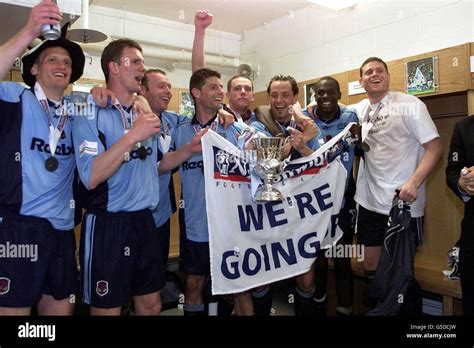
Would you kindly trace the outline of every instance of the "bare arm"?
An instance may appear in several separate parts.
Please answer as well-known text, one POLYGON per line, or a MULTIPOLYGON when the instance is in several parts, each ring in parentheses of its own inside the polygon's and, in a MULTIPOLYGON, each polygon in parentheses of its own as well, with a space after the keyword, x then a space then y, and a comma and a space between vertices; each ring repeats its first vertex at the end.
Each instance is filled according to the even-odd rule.
POLYGON ((21 56, 30 43, 41 34, 41 28, 43 24, 58 24, 61 19, 61 14, 57 5, 51 0, 44 0, 33 8, 30 14, 28 21, 21 31, 0 47, 0 80, 4 78, 11 68, 17 57, 21 56))
POLYGON ((313 115, 314 109, 317 108, 317 104, 316 101, 312 101, 311 103, 306 106, 308 114, 311 115, 313 115))
POLYGON ((312 119, 304 115, 302 111, 301 107, 298 101, 293 105, 294 118, 297 125, 303 132, 303 139, 306 144, 320 133, 319 127, 312 120, 312 119))
POLYGON ((192 72, 194 73, 195 71, 205 67, 205 54, 204 47, 205 31, 208 26, 212 23, 213 15, 209 11, 205 10, 197 10, 195 17, 195 32, 192 53, 192 72))
POLYGON ((313 151, 309 146, 308 148, 307 143, 304 138, 303 133, 295 129, 291 129, 293 130, 290 130, 290 143, 293 148, 303 157, 310 156, 313 152, 313 151))
POLYGON ((99 106, 103 108, 112 107, 112 106, 115 101, 116 97, 114 93, 110 90, 105 87, 100 86, 96 84, 90 91, 93 97, 95 103, 99 106))
POLYGON ((218 115, 219 121, 224 127, 226 129, 235 122, 234 120, 234 116, 225 110, 224 109, 220 109, 218 112, 218 115))
POLYGON ((145 114, 149 113, 153 113, 153 111, 147 99, 141 95, 135 95, 132 109, 134 113, 140 114, 141 113, 145 114))
MULTIPOLYGON (((92 88, 90 92, 96 104, 103 108, 112 108, 115 102, 116 98, 115 94, 112 90, 97 85, 92 88)), ((148 113, 153 113, 153 112, 147 100, 143 96, 139 95, 135 95, 133 103, 132 111, 137 114, 141 112, 145 114, 148 113)))
POLYGON ((207 127, 198 133, 194 135, 190 142, 177 150, 172 152, 165 153, 162 159, 159 164, 158 168, 160 173, 168 172, 172 170, 188 159, 194 154, 202 151, 201 143, 201 139, 203 135, 208 131, 207 127))
POLYGON ((127 153, 130 153, 135 143, 132 135, 128 133, 117 141, 114 145, 94 159, 92 166, 92 171, 89 186, 90 191, 94 189, 113 175, 123 162, 127 153))
POLYGON ((149 113, 139 116, 128 133, 120 139, 111 147, 106 151, 95 158, 92 165, 92 171, 89 185, 89 189, 94 189, 103 182, 113 175, 121 165, 136 143, 144 140, 155 134, 159 133, 160 129, 160 120, 155 114, 149 113))
POLYGON ((401 199, 410 202, 412 202, 416 200, 418 192, 418 189, 426 179, 435 167, 441 158, 443 154, 443 149, 441 139, 438 137, 424 144, 425 152, 417 168, 414 173, 406 183, 401 186, 399 195, 401 199))

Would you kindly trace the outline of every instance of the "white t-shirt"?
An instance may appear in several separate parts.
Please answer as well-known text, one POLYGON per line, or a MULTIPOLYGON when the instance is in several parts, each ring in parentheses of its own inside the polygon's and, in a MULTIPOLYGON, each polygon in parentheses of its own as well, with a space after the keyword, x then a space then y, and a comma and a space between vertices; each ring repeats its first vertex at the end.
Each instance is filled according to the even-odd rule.
MULTIPOLYGON (((368 98, 351 106, 357 113, 361 124, 365 123, 365 127, 372 119, 373 126, 368 132, 365 142, 371 149, 365 153, 365 160, 361 160, 357 181, 355 200, 366 209, 388 215, 392 205, 395 189, 400 188, 414 173, 425 151, 422 145, 440 136, 435 125, 424 103, 417 98, 403 93, 390 91, 381 101, 381 107, 377 104, 372 106, 372 111, 368 98)), ((411 217, 419 217, 424 215, 425 197, 425 182, 418 188, 418 195, 416 201, 411 204, 411 217)))

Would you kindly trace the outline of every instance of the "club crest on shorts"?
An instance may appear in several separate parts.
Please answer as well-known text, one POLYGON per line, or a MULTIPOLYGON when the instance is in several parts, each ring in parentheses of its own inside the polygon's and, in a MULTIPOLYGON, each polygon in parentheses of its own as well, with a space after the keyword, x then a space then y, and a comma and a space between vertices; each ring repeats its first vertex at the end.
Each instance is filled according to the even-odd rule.
POLYGON ((100 281, 98 281, 96 285, 96 293, 100 296, 105 296, 108 292, 109 290, 108 281, 102 280, 100 281))
POLYGON ((10 288, 11 279, 4 277, 0 277, 0 295, 3 295, 9 292, 10 288))

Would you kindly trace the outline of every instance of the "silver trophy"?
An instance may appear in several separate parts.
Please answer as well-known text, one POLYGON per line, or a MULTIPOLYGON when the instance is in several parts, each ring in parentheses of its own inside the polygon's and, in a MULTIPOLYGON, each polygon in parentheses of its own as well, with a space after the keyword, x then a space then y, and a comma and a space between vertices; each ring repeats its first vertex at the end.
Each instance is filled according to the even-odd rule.
POLYGON ((282 201, 283 197, 282 193, 273 186, 274 179, 284 170, 284 163, 281 159, 283 146, 285 142, 285 138, 273 137, 266 137, 264 138, 256 138, 252 139, 253 146, 256 151, 256 160, 254 164, 254 168, 257 174, 263 179, 264 183, 259 185, 254 197, 256 202, 282 201))

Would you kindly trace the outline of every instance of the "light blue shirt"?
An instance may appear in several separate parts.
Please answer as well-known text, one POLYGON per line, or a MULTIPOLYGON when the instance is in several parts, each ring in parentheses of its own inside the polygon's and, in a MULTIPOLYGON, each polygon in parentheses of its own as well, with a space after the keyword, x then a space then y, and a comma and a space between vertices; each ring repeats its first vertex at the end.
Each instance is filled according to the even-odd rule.
MULTIPOLYGON (((102 183, 94 190, 90 191, 89 205, 87 209, 98 209, 110 212, 133 211, 155 208, 158 203, 160 191, 157 164, 159 144, 156 136, 140 143, 146 147, 148 155, 144 160, 138 158, 137 148, 133 149, 127 157, 124 153, 124 160, 115 173, 102 183)), ((89 188, 93 162, 95 158, 109 149, 125 134, 121 113, 115 108, 101 108, 93 104, 94 114, 87 117, 77 115, 73 128, 73 134, 76 160, 79 174, 82 182, 86 188, 89 188)))
MULTIPOLYGON (((2 132, 0 139, 1 172, 0 187, 0 194, 1 204, 23 215, 45 218, 58 230, 69 230, 74 227, 74 205, 72 189, 73 173, 75 168, 74 151, 72 142, 71 129, 74 119, 69 115, 62 136, 58 141, 54 156, 58 161, 58 168, 54 171, 47 171, 45 167, 45 161, 51 156, 49 142, 49 123, 47 114, 31 90, 27 89, 18 83, 10 82, 1 82, 0 87, 0 128, 2 132), (12 114, 12 109, 14 105, 18 106, 19 114, 12 114)), ((59 118, 54 107, 50 106, 50 113, 53 125, 57 125, 59 118)))
MULTIPOLYGON (((196 154, 180 165, 179 169, 182 186, 182 194, 184 209, 184 218, 185 228, 187 239, 196 242, 209 242, 207 214, 206 211, 205 190, 204 173, 202 153, 196 154)), ((193 126, 198 124, 194 117, 192 120, 188 119, 183 123, 178 126, 176 134, 176 148, 179 148, 188 143, 197 132, 193 126)), ((238 138, 243 129, 243 125, 239 123, 234 123, 226 129, 221 124, 217 124, 216 132, 238 147, 238 138)))

